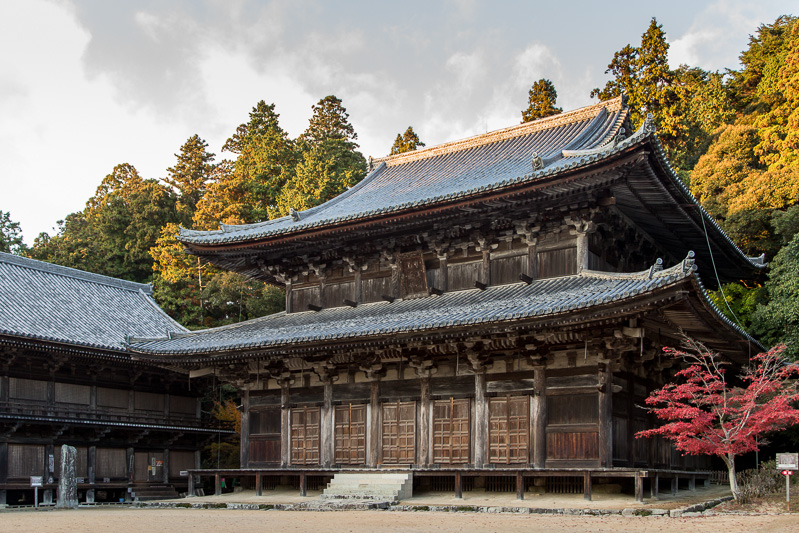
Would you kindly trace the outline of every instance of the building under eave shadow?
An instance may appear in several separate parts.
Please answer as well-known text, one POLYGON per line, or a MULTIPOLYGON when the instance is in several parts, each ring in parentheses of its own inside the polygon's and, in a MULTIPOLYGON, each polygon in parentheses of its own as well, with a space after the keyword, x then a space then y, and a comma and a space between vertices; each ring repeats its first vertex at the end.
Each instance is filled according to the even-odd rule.
POLYGON ((199 450, 207 443, 232 434, 233 430, 201 415, 200 398, 205 381, 190 383, 187 371, 178 368, 168 371, 147 361, 133 360, 124 347, 126 335, 162 335, 187 331, 166 315, 151 298, 151 286, 116 279, 0 252, 0 505, 33 505, 32 475, 44 478, 39 501, 51 504, 58 481, 61 445, 68 444, 77 448, 77 471, 80 500, 85 502, 116 501, 172 494, 188 489, 187 470, 199 467, 199 450))
POLYGON ((515 487, 520 497, 532 486, 590 492, 591 484, 626 477, 640 499, 645 482, 656 493, 660 480, 707 478, 705 458, 680 456, 665 440, 635 440, 634 434, 656 423, 641 406, 647 394, 674 376, 674 361, 663 356, 662 347, 679 345, 683 332, 739 364, 762 347, 715 308, 702 284, 752 278, 765 267, 761 258, 746 257, 698 204, 670 168, 650 118, 632 134, 624 101, 617 99, 472 138, 371 161, 368 175, 357 186, 320 206, 279 219, 209 231, 181 230, 179 238, 190 252, 211 263, 286 288, 286 312, 216 329, 132 339, 129 347, 137 359, 184 368, 196 375, 215 373, 243 391, 241 474, 257 476, 257 483, 297 474, 303 489, 310 478, 325 479, 341 471, 397 470, 414 474, 417 487, 515 487))

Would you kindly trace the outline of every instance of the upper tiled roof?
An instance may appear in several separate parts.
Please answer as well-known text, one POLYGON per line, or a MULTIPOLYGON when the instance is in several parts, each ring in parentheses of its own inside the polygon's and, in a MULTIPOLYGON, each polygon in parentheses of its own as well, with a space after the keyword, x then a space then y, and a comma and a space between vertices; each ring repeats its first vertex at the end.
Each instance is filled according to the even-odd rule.
POLYGON ((162 311, 151 297, 151 286, 100 275, 0 252, 0 334, 119 351, 124 350, 125 335, 158 336, 171 332, 187 331, 162 311))
MULTIPOLYGON (((450 292, 434 297, 365 304, 353 308, 345 307, 326 309, 319 312, 280 313, 232 325, 157 339, 130 339, 133 352, 158 356, 185 356, 220 353, 241 350, 295 346, 325 341, 372 338, 395 334, 430 331, 474 325, 486 325, 512 320, 550 317, 626 300, 670 286, 695 275, 692 259, 688 259, 667 270, 651 269, 640 273, 626 274, 586 271, 577 275, 535 281, 530 284, 519 283, 489 287, 485 290, 476 289, 450 292)), ((718 320, 742 336, 747 335, 724 317, 709 300, 699 283, 700 297, 718 320)))
POLYGON ((550 165, 563 158, 562 150, 590 150, 606 144, 618 134, 627 114, 620 97, 602 103, 467 139, 376 160, 376 167, 356 186, 326 203, 290 216, 248 225, 221 225, 221 230, 205 231, 181 229, 179 239, 185 243, 209 244, 242 242, 275 235, 286 234, 399 211, 412 207, 434 204, 497 188, 532 176, 534 155, 541 156, 542 164, 550 165))

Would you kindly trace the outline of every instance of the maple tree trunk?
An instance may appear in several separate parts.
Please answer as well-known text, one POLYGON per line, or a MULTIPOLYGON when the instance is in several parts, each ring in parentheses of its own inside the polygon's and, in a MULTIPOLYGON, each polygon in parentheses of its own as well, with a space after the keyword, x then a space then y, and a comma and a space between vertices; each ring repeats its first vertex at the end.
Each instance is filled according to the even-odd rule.
POLYGON ((729 477, 729 482, 732 495, 737 503, 740 498, 740 490, 737 481, 736 477, 735 464, 735 456, 731 454, 727 454, 726 456, 722 456, 722 460, 723 460, 728 469, 729 477))

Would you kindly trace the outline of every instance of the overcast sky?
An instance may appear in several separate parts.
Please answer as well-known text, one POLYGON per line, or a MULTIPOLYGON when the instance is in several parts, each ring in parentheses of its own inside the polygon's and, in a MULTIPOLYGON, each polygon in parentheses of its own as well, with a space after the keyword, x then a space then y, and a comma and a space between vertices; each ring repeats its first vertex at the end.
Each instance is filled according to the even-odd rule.
POLYGON ((760 23, 772 23, 781 13, 799 14, 799 1, 746 0, 643 2, 456 0, 443 1, 251 0, 0 0, 0 209, 19 221, 29 245, 40 231, 52 232, 57 220, 82 208, 102 179, 118 163, 132 163, 145 178, 162 178, 186 138, 199 133, 219 159, 221 146, 259 100, 276 103, 282 126, 294 137, 306 128, 313 104, 330 93, 344 100, 364 156, 386 156, 395 136, 411 124, 428 146, 516 124, 532 83, 541 77, 552 79, 558 92, 558 105, 568 110, 592 103, 588 92, 606 81, 605 70, 614 53, 628 43, 637 46, 653 15, 667 32, 672 67, 682 63, 709 69, 739 68, 738 56, 760 23))

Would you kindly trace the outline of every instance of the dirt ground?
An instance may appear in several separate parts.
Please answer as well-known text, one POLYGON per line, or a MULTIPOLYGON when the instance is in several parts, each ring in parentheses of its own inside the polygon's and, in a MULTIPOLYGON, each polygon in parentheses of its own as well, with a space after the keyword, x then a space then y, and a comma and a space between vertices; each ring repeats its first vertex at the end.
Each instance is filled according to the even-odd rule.
POLYGON ((799 532, 799 516, 783 514, 751 516, 739 515, 673 519, 661 517, 502 515, 498 514, 372 511, 303 512, 287 511, 251 511, 229 510, 106 508, 99 507, 74 510, 10 511, 0 513, 0 532, 93 533, 121 532, 130 533, 153 533, 168 532, 217 533, 221 531, 318 532, 371 532, 375 531, 441 533, 478 531, 483 532, 526 532, 544 531, 551 533, 586 531, 628 532, 680 531, 724 533, 747 532, 799 532))

